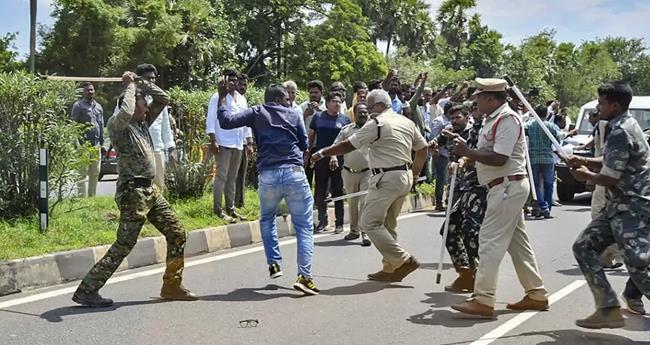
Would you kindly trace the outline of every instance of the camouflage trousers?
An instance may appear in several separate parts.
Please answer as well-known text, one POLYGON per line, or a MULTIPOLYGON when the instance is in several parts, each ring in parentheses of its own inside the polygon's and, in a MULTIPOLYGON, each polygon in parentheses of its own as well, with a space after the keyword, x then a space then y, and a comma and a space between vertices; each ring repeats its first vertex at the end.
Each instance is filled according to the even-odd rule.
MULTIPOLYGON (((467 267, 474 268, 478 260, 478 240, 479 232, 484 216, 487 204, 487 188, 480 186, 475 186, 468 190, 458 191, 459 195, 452 207, 450 217, 448 234, 446 242, 446 246, 452 261, 455 267, 467 267)), ((444 222, 440 231, 441 235, 444 233, 444 222)))
POLYGON ((186 234, 178 218, 170 205, 155 185, 147 187, 138 186, 132 181, 118 181, 117 191, 115 199, 120 211, 120 222, 117 232, 116 240, 104 255, 85 276, 77 290, 88 292, 95 292, 102 288, 136 244, 139 234, 146 220, 147 220, 166 237, 167 247, 166 260, 167 266, 163 277, 164 283, 180 285, 184 266, 184 248, 186 240, 186 234))
POLYGON ((643 295, 650 299, 650 217, 631 211, 627 211, 608 217, 604 211, 587 226, 585 230, 579 235, 573 246, 573 252, 582 272, 586 279, 594 296, 596 308, 618 307, 619 303, 616 295, 607 279, 600 261, 600 256, 608 246, 614 243, 618 245, 630 276, 626 289, 626 297, 637 298, 643 295))

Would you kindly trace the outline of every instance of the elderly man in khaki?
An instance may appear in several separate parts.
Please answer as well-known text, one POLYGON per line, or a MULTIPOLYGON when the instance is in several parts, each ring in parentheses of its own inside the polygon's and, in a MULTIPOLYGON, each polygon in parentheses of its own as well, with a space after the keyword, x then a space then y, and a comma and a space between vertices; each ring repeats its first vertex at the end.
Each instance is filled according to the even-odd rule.
POLYGON ((488 186, 487 207, 483 223, 479 235, 479 253, 480 261, 476 276, 473 296, 464 303, 452 305, 452 308, 469 315, 485 317, 495 317, 494 308, 498 269, 506 251, 510 254, 518 277, 527 294, 521 301, 507 305, 507 309, 520 310, 548 310, 548 299, 532 248, 527 236, 522 210, 529 194, 530 188, 526 173, 525 146, 523 129, 520 117, 506 103, 506 81, 501 79, 485 79, 477 78, 477 91, 473 93, 480 112, 488 114, 480 133, 477 150, 469 150, 464 143, 457 141, 454 147, 454 153, 475 160, 479 183, 488 186))
MULTIPOLYGON (((343 156, 343 165, 342 176, 344 188, 347 193, 354 193, 367 190, 370 171, 367 158, 369 149, 365 147, 348 153, 343 156)), ((350 226, 350 233, 343 238, 349 241, 358 239, 361 235, 362 240, 361 245, 370 247, 371 243, 366 234, 359 231, 359 217, 365 203, 365 195, 348 199, 350 226)), ((363 127, 368 118, 368 109, 365 102, 360 102, 355 105, 352 110, 354 115, 355 122, 347 125, 341 129, 337 138, 335 139, 334 144, 338 143, 349 138, 363 127)), ((338 160, 337 156, 332 156, 331 160, 336 161, 338 167, 338 160)))
POLYGON ((363 147, 369 147, 369 164, 372 175, 369 180, 368 192, 360 221, 360 230, 366 233, 383 257, 384 268, 379 272, 367 275, 370 280, 393 282, 401 281, 419 266, 419 262, 397 243, 396 236, 397 217, 414 181, 419 175, 427 156, 427 143, 413 122, 406 118, 395 113, 391 108, 391 99, 386 91, 377 89, 370 92, 367 97, 368 109, 372 113, 371 118, 363 127, 348 139, 318 151, 312 157, 312 164, 326 156, 341 155, 363 147), (411 151, 416 150, 415 161, 411 172, 411 151))

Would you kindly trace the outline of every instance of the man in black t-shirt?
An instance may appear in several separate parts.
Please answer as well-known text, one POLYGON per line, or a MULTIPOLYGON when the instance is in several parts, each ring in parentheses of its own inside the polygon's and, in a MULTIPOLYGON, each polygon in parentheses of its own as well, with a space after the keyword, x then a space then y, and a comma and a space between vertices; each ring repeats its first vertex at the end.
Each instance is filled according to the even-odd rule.
MULTIPOLYGON (((341 94, 334 92, 326 96, 326 110, 315 115, 311 121, 310 125, 309 138, 310 151, 315 152, 333 144, 342 127, 352 122, 346 115, 340 113, 340 108, 343 98, 341 94)), ((325 230, 328 224, 327 207, 325 202, 329 183, 332 197, 342 196, 343 192, 343 183, 341 175, 341 167, 338 163, 338 160, 322 160, 317 162, 314 168, 315 174, 315 194, 314 198, 317 206, 319 222, 315 228, 314 232, 321 232, 325 230)), ((340 234, 343 230, 343 222, 344 214, 343 201, 337 201, 335 204, 335 232, 340 234)))

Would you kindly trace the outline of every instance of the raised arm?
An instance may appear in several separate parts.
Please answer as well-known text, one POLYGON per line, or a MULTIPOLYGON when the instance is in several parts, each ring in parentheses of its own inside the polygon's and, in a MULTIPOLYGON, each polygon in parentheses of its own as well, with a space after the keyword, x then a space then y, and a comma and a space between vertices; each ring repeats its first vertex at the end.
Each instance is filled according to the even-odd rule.
POLYGON ((108 125, 112 130, 121 130, 127 127, 133 116, 135 111, 136 98, 135 100, 136 85, 133 76, 129 74, 131 72, 125 72, 122 78, 125 83, 128 83, 122 97, 121 103, 119 106, 119 112, 110 119, 108 125))
POLYGON ((140 82, 139 86, 143 93, 147 95, 152 97, 152 103, 148 106, 149 110, 146 119, 147 125, 150 126, 158 117, 164 108, 169 104, 170 100, 169 96, 159 87, 155 84, 144 80, 140 82))

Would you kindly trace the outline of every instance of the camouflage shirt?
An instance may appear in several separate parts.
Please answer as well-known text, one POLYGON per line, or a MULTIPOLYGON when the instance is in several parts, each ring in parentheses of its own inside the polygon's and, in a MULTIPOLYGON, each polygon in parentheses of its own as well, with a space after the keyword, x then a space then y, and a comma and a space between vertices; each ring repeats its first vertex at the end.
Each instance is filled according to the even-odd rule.
MULTIPOLYGON (((460 190, 469 190, 480 185, 478 180, 475 163, 470 163, 472 164, 465 165, 462 170, 459 171, 460 181, 460 190)), ((470 130, 469 131, 469 135, 467 139, 467 144, 468 148, 472 149, 476 149, 477 147, 479 136, 482 126, 482 121, 475 121, 470 130)))
POLYGON ((160 114, 161 110, 170 101, 166 93, 154 84, 143 81, 138 83, 138 88, 145 94, 154 98, 149 107, 148 115, 144 121, 137 122, 133 119, 136 101, 136 84, 132 83, 128 85, 124 93, 119 112, 111 117, 107 123, 111 142, 118 154, 118 171, 120 180, 129 180, 135 178, 147 178, 152 179, 155 175, 155 158, 152 140, 148 130, 149 125, 154 121, 157 116, 149 116, 149 114, 160 114))
POLYGON ((607 213, 610 217, 618 213, 630 211, 650 216, 650 148, 638 123, 630 113, 627 112, 608 122, 609 132, 603 150, 603 165, 600 174, 617 179, 617 184, 613 187, 607 187, 607 213))

